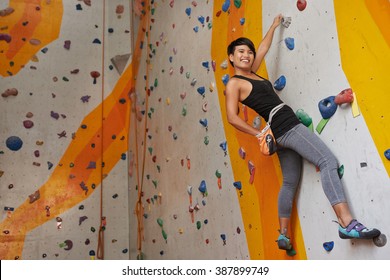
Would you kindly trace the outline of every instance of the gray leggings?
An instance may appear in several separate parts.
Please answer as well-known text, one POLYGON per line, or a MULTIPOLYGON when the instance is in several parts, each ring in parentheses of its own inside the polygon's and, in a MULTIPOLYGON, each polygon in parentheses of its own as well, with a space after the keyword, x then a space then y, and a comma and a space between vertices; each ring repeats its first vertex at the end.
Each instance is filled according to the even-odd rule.
POLYGON ((283 184, 279 193, 278 202, 278 207, 279 217, 284 218, 289 218, 291 214, 294 198, 301 176, 302 162, 302 158, 304 158, 319 168, 321 172, 321 180, 323 189, 329 201, 332 206, 342 202, 346 202, 342 184, 338 174, 338 161, 330 150, 316 134, 311 132, 304 124, 299 124, 277 139, 279 147, 278 154, 283 176, 283 184))

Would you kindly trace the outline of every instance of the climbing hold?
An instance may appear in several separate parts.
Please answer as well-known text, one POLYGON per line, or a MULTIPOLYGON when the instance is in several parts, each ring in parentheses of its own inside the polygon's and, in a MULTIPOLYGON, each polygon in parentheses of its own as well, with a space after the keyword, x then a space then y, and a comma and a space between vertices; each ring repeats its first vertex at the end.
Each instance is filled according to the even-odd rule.
POLYGON ((224 142, 221 142, 219 146, 221 147, 224 152, 225 157, 227 154, 227 141, 222 141, 224 142))
POLYGON ((95 38, 92 43, 95 44, 101 44, 101 41, 97 38, 95 38))
POLYGON ((244 25, 245 23, 245 18, 241 18, 240 21, 240 25, 244 25))
POLYGON ((226 245, 226 234, 221 234, 220 236, 223 242, 223 245, 226 245))
POLYGON ((295 46, 294 38, 288 37, 286 39, 285 37, 285 41, 284 39, 286 45, 289 50, 293 50, 295 46))
POLYGON ((36 201, 40 198, 40 194, 39 190, 38 190, 33 193, 34 194, 29 195, 29 203, 31 204, 36 201))
POLYGON ((339 178, 341 179, 343 177, 344 173, 344 165, 342 165, 338 168, 337 172, 338 171, 339 178))
POLYGON ((89 255, 92 261, 93 260, 95 259, 95 255, 96 255, 94 250, 90 250, 89 253, 89 255))
POLYGON ((209 144, 209 138, 210 137, 206 136, 204 138, 204 144, 207 145, 209 144))
POLYGON ((122 5, 117 5, 116 9, 116 13, 119 15, 123 13, 124 11, 124 6, 122 5))
POLYGON ((41 41, 37 39, 32 38, 32 39, 29 40, 29 43, 32 45, 40 45, 41 43, 41 41))
POLYGON ((13 13, 14 12, 14 8, 10 7, 7 7, 7 8, 0 10, 0 16, 3 17, 7 16, 13 13))
POLYGON ((52 164, 49 160, 47 163, 48 167, 48 171, 49 170, 53 167, 53 162, 52 164))
POLYGON ((348 88, 343 90, 334 98, 334 102, 338 105, 346 103, 352 103, 354 99, 353 94, 353 92, 351 88, 348 88))
POLYGON ((236 8, 240 8, 242 3, 242 0, 234 0, 234 4, 236 8))
POLYGON ((216 170, 215 174, 217 178, 217 184, 219 189, 222 189, 222 182, 221 178, 222 174, 221 173, 219 170, 216 170))
POLYGON ((226 87, 227 82, 228 84, 229 79, 229 75, 228 74, 224 74, 226 75, 223 75, 222 80, 223 83, 226 87))
POLYGON ((7 148, 8 148, 13 151, 17 151, 22 148, 23 142, 20 137, 15 136, 11 136, 7 138, 6 143, 7 148))
POLYGON ((250 174, 250 178, 249 183, 252 184, 253 184, 255 173, 255 167, 252 161, 250 159, 248 162, 248 169, 250 174))
POLYGON ((207 108, 208 104, 207 102, 204 102, 202 106, 202 110, 203 112, 207 112, 207 108))
POLYGON ((100 73, 97 71, 93 71, 91 72, 90 73, 90 74, 93 79, 93 84, 96 84, 96 80, 99 76, 100 78, 100 73))
POLYGON ((65 240, 64 243, 65 243, 64 250, 68 251, 72 249, 73 247, 73 242, 70 240, 65 240))
POLYGON ((157 222, 160 227, 163 227, 163 220, 160 218, 159 219, 158 217, 157 222))
POLYGON ((299 109, 296 111, 296 115, 302 124, 303 124, 307 127, 313 126, 312 125, 312 119, 303 109, 299 109))
POLYGON ((331 119, 322 119, 318 124, 316 127, 316 130, 320 135, 326 125, 329 121, 331 119))
POLYGON ((202 118, 204 119, 200 119, 199 122, 202 126, 206 128, 206 132, 208 129, 208 122, 206 118, 202 118))
POLYGON ((298 0, 297 3, 297 7, 299 11, 302 11, 306 8, 307 4, 306 0, 298 0))
POLYGON ((203 196, 204 197, 208 195, 207 190, 207 188, 205 180, 202 180, 198 189, 202 194, 203 196))
POLYGON ((282 25, 286 28, 288 28, 291 23, 292 20, 291 17, 282 17, 282 22, 281 20, 282 25))
POLYGON ((245 159, 246 155, 246 153, 244 149, 242 148, 244 147, 240 147, 239 150, 239 156, 243 159, 245 159))
POLYGON ((199 230, 201 227, 201 222, 199 221, 197 221, 196 224, 197 229, 199 230))
POLYGON ((28 129, 32 128, 34 125, 33 121, 29 120, 25 120, 24 122, 23 120, 23 126, 28 129))
POLYGON ((240 181, 237 181, 233 183, 233 186, 239 190, 240 190, 242 189, 242 185, 240 181))
POLYGON ((69 50, 71 45, 71 41, 69 40, 65 40, 64 43, 64 48, 68 50, 69 50))
POLYGON ((185 13, 188 14, 186 15, 190 17, 191 15, 191 7, 189 7, 185 9, 185 13))
POLYGON ((332 241, 328 242, 324 242, 323 245, 324 249, 328 252, 332 251, 332 250, 334 247, 334 242, 332 241))
POLYGON ((208 70, 209 70, 209 62, 207 61, 203 61, 202 64, 202 66, 208 70))
POLYGON ((12 38, 9 34, 0 33, 0 41, 6 41, 4 42, 10 43, 12 38))
POLYGON ((92 161, 90 161, 87 167, 87 169, 96 169, 96 162, 92 161))
POLYGON ((163 228, 162 233, 162 235, 165 240, 167 240, 167 234, 163 228))
POLYGON ((286 83, 286 77, 283 75, 279 77, 274 83, 274 87, 275 89, 280 91, 281 90, 285 87, 286 83))
POLYGON ((193 29, 196 34, 199 30, 199 27, 197 26, 196 25, 193 29))
POLYGON ((1 94, 2 97, 17 96, 18 94, 18 90, 15 88, 11 88, 6 90, 1 94))
POLYGON ((205 97, 204 93, 205 95, 205 88, 203 85, 202 87, 198 87, 197 90, 197 91, 201 96, 202 94, 203 99, 205 97))
POLYGON ((204 25, 205 19, 203 16, 198 16, 198 21, 203 25, 204 25))
POLYGON ((256 116, 253 120, 252 122, 252 126, 257 129, 260 129, 261 124, 261 120, 260 116, 256 116))
POLYGON ((389 160, 390 160, 390 149, 388 149, 384 152, 384 156, 389 160))
POLYGON ((335 96, 330 96, 320 101, 318 105, 320 112, 323 118, 324 119, 328 119, 332 117, 336 111, 337 109, 337 105, 334 100, 335 100, 335 96))
POLYGON ((225 0, 223 4, 222 5, 222 10, 223 12, 227 12, 230 7, 230 0, 225 0))
POLYGON ((79 225, 80 225, 87 219, 89 218, 87 216, 83 216, 79 218, 79 225))

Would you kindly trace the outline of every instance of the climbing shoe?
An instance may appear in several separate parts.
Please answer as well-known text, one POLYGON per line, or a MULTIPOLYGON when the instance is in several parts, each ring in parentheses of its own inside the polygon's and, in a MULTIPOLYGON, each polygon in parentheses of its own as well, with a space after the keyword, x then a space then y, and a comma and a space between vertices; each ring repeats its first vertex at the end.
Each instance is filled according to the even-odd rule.
POLYGON ((277 240, 276 241, 278 245, 279 249, 284 250, 286 251, 287 255, 292 256, 293 256, 297 253, 296 252, 293 248, 291 242, 290 244, 290 239, 283 234, 280 234, 277 240))
POLYGON ((380 235, 381 233, 378 229, 372 228, 374 229, 367 228, 362 224, 355 219, 353 219, 348 226, 344 228, 339 223, 339 237, 342 239, 371 239, 376 237, 380 235))

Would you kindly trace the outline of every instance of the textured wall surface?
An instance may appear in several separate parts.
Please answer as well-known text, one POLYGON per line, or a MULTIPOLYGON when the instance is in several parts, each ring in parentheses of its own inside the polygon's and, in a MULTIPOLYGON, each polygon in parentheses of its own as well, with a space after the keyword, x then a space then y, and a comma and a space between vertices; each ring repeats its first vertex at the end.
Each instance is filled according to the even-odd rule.
MULTIPOLYGON (((3 213, 0 225, 0 259, 86 259, 102 257, 112 259, 290 259, 275 243, 278 235, 277 197, 282 178, 277 156, 265 157, 259 154, 256 140, 227 124, 224 101, 225 82, 234 74, 227 62, 226 47, 235 37, 248 36, 257 45, 278 13, 291 17, 291 26, 277 28, 272 46, 258 73, 274 83, 282 74, 286 77, 286 87, 276 93, 295 110, 303 109, 312 119, 312 128, 329 146, 344 167, 342 180, 354 215, 367 226, 380 228, 387 236, 390 231, 389 180, 390 162, 384 154, 390 147, 386 74, 390 59, 389 44, 390 4, 387 0, 363 1, 307 1, 306 9, 298 10, 296 1, 216 1, 164 0, 146 1, 102 0, 88 1, 33 0, 15 1, 1 1, 0 33, 0 202, 3 213), (315 128, 323 120, 317 105, 322 99, 336 95, 348 87, 354 91, 354 103, 341 105, 319 133, 315 128), (285 43, 286 38, 294 39, 294 49, 290 50, 285 43), (94 70, 100 74, 95 81, 91 74, 94 70)), ((375 246, 372 241, 345 241, 338 238, 336 218, 323 192, 316 167, 305 161, 296 207, 293 211, 293 242, 297 252, 295 259, 390 259, 388 244, 381 248, 375 246), (334 249, 328 253, 323 247, 323 242, 334 241, 334 249)), ((251 123, 259 119, 253 111, 240 106, 240 115, 251 123)))

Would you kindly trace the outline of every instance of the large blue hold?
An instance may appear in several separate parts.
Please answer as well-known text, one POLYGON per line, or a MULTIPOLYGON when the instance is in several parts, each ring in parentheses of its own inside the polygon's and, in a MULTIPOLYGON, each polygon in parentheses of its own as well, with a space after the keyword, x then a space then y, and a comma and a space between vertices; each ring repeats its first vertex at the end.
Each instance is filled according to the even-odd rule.
POLYGON ((286 77, 283 75, 281 76, 275 81, 274 86, 275 89, 280 91, 281 90, 285 87, 286 83, 286 77))
POLYGON ((13 151, 17 151, 22 147, 23 143, 23 142, 20 137, 14 136, 10 136, 12 137, 7 138, 6 142, 6 146, 11 150, 13 151))
POLYGON ((289 50, 293 50, 295 46, 295 43, 294 38, 288 37, 286 39, 285 37, 285 41, 284 39, 286 45, 289 50))
POLYGON ((222 8, 223 12, 227 12, 229 10, 230 6, 230 0, 225 0, 225 1, 222 6, 222 8))
POLYGON ((385 157, 389 160, 390 160, 390 149, 387 149, 384 153, 385 157))
POLYGON ((319 109, 321 114, 324 119, 328 119, 332 117, 336 111, 338 106, 337 105, 334 101, 335 97, 336 96, 330 96, 320 101, 318 105, 319 109))

